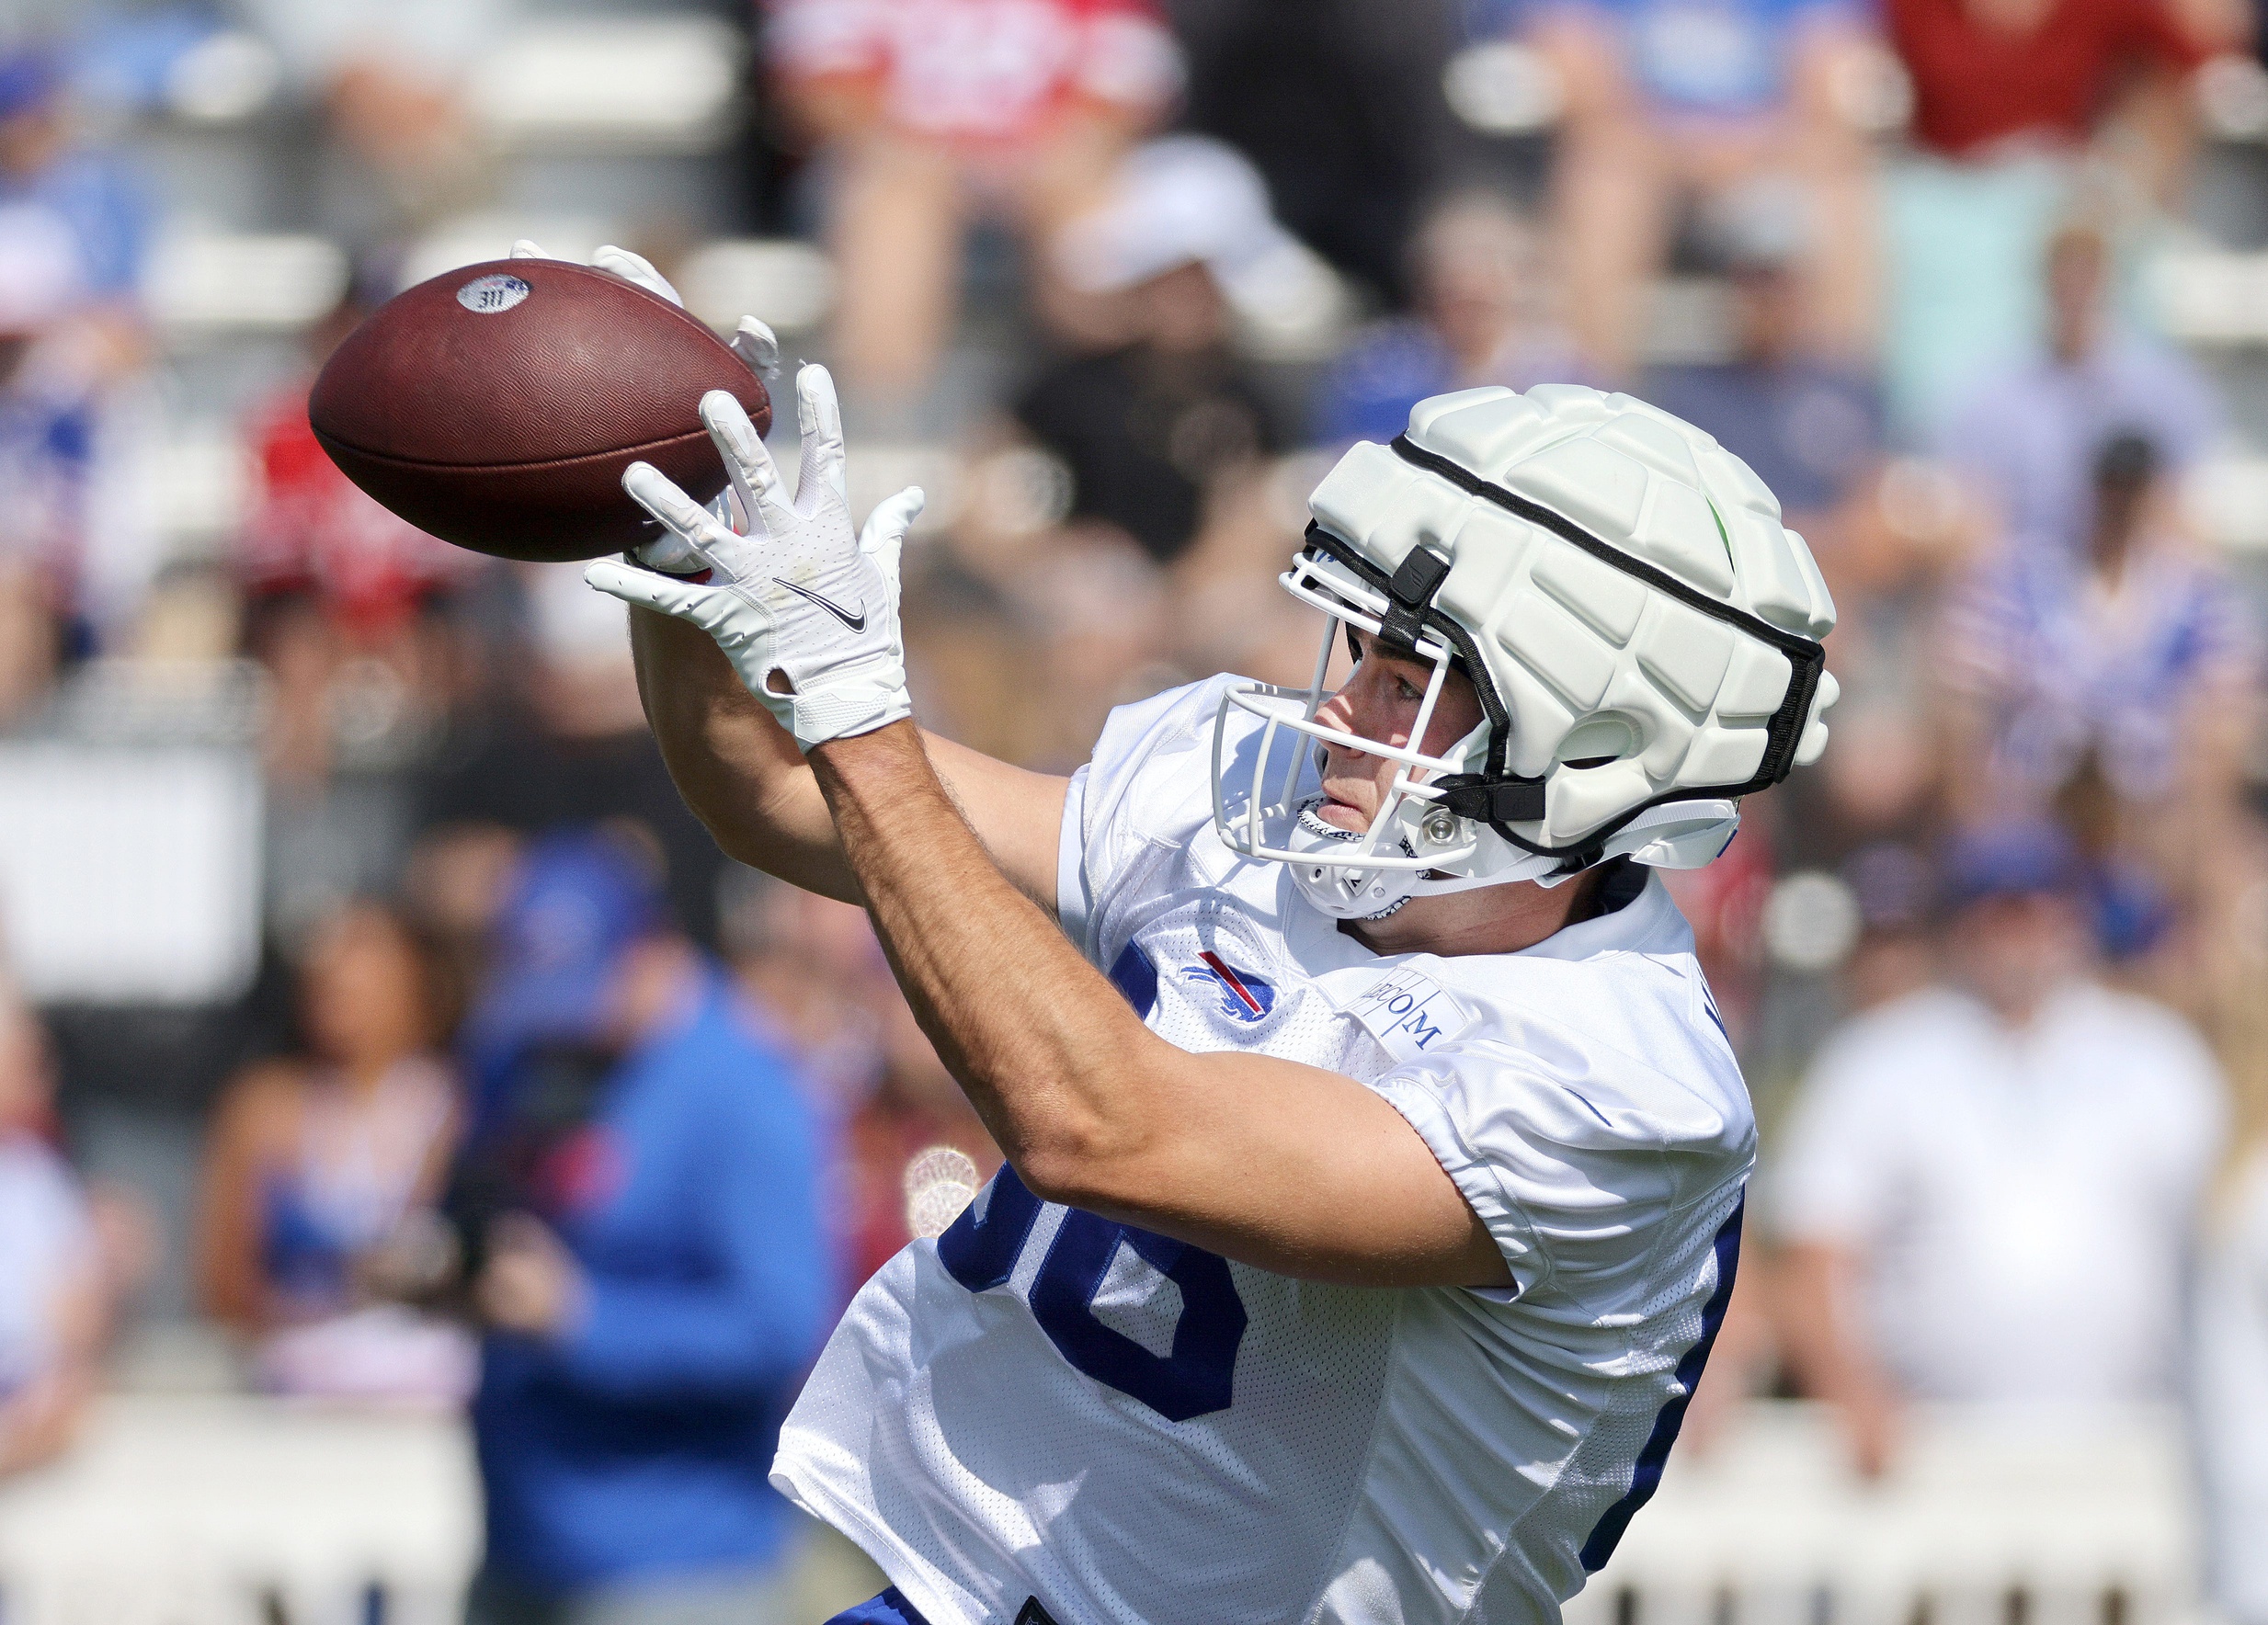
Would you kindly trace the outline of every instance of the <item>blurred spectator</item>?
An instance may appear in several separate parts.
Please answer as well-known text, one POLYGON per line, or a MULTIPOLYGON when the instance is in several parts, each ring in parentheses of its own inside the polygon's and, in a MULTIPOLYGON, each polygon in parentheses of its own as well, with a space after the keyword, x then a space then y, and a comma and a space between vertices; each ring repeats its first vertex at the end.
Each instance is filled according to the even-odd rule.
POLYGON ((728 895, 721 904, 721 938, 745 992, 797 1056, 799 1076, 824 1115, 839 1123, 872 1097, 884 1066, 878 1006, 880 991, 895 987, 863 909, 803 890, 753 869, 735 866, 728 871, 728 895))
POLYGON ((1956 843, 1949 858, 1946 938, 1955 980, 1884 1004, 1847 1024, 1820 1051, 1784 1136, 1771 1183, 1779 1233, 1787 1245, 1783 1334, 1804 1388, 1841 1407, 1862 1472, 1878 1472, 1896 1449, 1899 1409, 1909 1401, 2118 1404, 2172 1395, 2183 1262, 2224 1113, 2219 1071, 2199 1038, 2172 1012, 2091 980, 2072 845, 2049 824, 1991 826, 1956 843))
POLYGON ((56 61, 43 50, 0 51, 0 304, 26 296, 28 281, 50 299, 49 279, 58 279, 68 318, 49 324, 42 366, 85 388, 98 386, 142 365, 148 342, 139 308, 139 282, 147 244, 149 216, 143 200, 115 157, 82 142, 72 124, 56 61))
POLYGON ((471 642, 462 602, 502 566, 415 530, 350 483, 320 448, 307 421, 306 394, 314 369, 367 310, 351 295, 310 333, 305 367, 261 400, 246 419, 245 437, 257 473, 251 510, 227 561, 243 603, 241 646, 269 676, 263 743, 270 800, 266 827, 270 926, 293 939, 346 896, 394 889, 412 834, 415 802, 403 771, 430 749, 452 706, 471 642))
POLYGON ((1996 356, 2063 320, 2042 310, 2034 271, 2057 217, 2071 209, 2097 158, 2108 159, 2115 208, 2174 206, 2195 143, 2189 75, 2214 51, 2230 48, 2249 29, 2248 8, 2233 0, 1890 0, 1886 14, 1889 34, 1913 87, 1912 154, 1890 172, 1884 199, 1890 301, 1885 331, 1891 387, 1899 422, 1910 434, 1932 430, 1996 356), (2110 117, 2124 110, 2123 131, 2110 117))
POLYGON ((1867 1011, 1923 990, 1937 972, 1937 947, 1931 916, 1932 873, 1925 858, 1912 847, 1887 840, 1860 847, 1841 865, 1841 874, 1858 908, 1860 930, 1840 976, 1847 1008, 1853 1013, 1867 1011))
POLYGON ((2229 574, 2171 527, 2169 493, 2150 441, 2123 433, 2101 446, 2093 466, 2093 521, 2083 553, 2011 547, 1971 579, 1950 606, 1941 668, 1950 692, 1955 796, 1971 815, 2041 813, 2059 804, 2098 858, 2146 861, 2178 895, 2215 882, 2211 868, 2231 842, 2261 678, 2259 632, 2229 574))
POLYGON ((474 576, 467 591, 443 598, 433 617, 435 677, 448 710, 443 725, 421 740, 414 805, 405 812, 413 829, 474 828, 528 835, 618 818, 632 820, 657 838, 667 858, 672 915, 700 941, 714 941, 717 880, 725 862, 711 836, 684 806, 645 725, 621 612, 582 584, 579 565, 522 565, 474 576))
MULTIPOLYGON (((24 720, 47 697, 63 655, 78 570, 92 434, 90 404, 74 392, 59 397, 25 374, 26 354, 37 336, 0 295, 0 485, 9 499, 0 512, 0 731, 24 720)), ((0 215, 0 238, 5 239, 8 222, 0 215)), ((0 261, 6 257, 6 244, 0 240, 0 261)))
POLYGON ((1032 631, 1028 669, 1043 699, 1029 735, 1031 765, 1052 771, 1069 770, 1096 737, 1111 710, 1186 679, 1169 660, 1183 609, 1164 574, 1121 535, 1106 528, 1072 526, 1019 583, 1016 602, 1032 631))
MULTIPOLYGON (((380 188, 386 216, 427 219, 476 199, 487 178, 484 149, 462 89, 467 70, 526 8, 522 0, 245 0, 240 12, 275 46, 301 91, 321 108, 331 136, 380 188)), ((394 219, 365 220, 363 228, 391 226, 394 219)))
POLYGON ((294 588, 255 597, 245 608, 241 646, 267 673, 263 744, 268 792, 263 828, 268 923, 280 939, 294 943, 349 896, 394 891, 414 830, 414 784, 405 772, 430 748, 449 709, 453 630, 438 603, 398 625, 380 642, 364 644, 345 632, 317 592, 294 588))
POLYGON ((1192 547, 1225 483, 1251 479, 1286 439, 1260 388, 1230 348, 1233 296, 1243 279, 1271 276, 1271 261, 1298 250, 1270 215, 1264 188, 1248 165, 1227 148, 1201 137, 1175 137, 1145 146, 1126 164, 1103 204, 1072 223, 1056 246, 1066 278, 1083 290, 1123 301, 1131 342, 1103 354, 1057 361, 1024 389, 1014 407, 1019 425, 1067 465, 1072 477, 1071 517, 1113 525, 1159 563, 1169 563, 1192 547))
POLYGON ((1555 199, 1572 327, 1587 358, 1612 377, 1630 374, 1646 335, 1647 288, 1665 262, 1682 196, 1712 197, 1763 176, 1798 193, 1809 216, 1802 256, 1802 321, 1806 350, 1852 358, 1870 346, 1875 324, 1875 243, 1871 156, 1841 88, 1870 65, 1871 28, 1863 9, 1844 0, 1557 0, 1534 14, 1529 39, 1555 69, 1564 91, 1555 199))
POLYGON ((849 1286, 860 1286, 914 1237, 912 1217, 920 1194, 907 1178, 924 1153, 940 1146, 966 1156, 980 1184, 1001 1165, 1000 1153, 893 984, 878 1002, 886 1060, 879 1088, 852 1119, 847 1130, 847 1176, 843 1204, 850 1246, 849 1286))
POLYGON ((351 295, 308 334, 305 369, 274 390, 251 415, 245 436, 258 468, 258 483, 251 515, 237 542, 234 565, 245 590, 255 598, 305 592, 321 610, 332 632, 364 649, 382 648, 412 620, 421 603, 438 592, 461 585, 487 563, 481 555, 443 543, 401 520, 352 483, 321 449, 309 421, 306 399, 315 372, 340 341, 369 313, 370 304, 351 295))
MULTIPOLYGON (((849 395, 901 403, 926 388, 953 324, 963 237, 972 215, 1005 216, 1029 245, 1041 246, 1104 189, 1114 164, 1177 89, 1179 53, 1148 0, 1029 0, 1006 7, 988 0, 773 0, 769 48, 790 104, 826 144, 833 166, 830 233, 840 277, 835 328, 849 395)), ((1053 268, 1034 256, 1043 295, 1053 268)))
POLYGON ((1819 531, 1833 526, 1878 464, 1882 442, 1881 408, 1872 379, 1847 358, 1821 352, 1806 320, 1801 268, 1813 229, 1800 196, 1782 185, 1749 184, 1721 198, 1712 214, 1711 248, 1732 282, 1736 349, 1727 363, 1659 368, 1646 381, 1647 399, 1710 433, 1753 469, 1782 504, 1787 525, 1801 531, 1824 553, 1834 550, 1819 531))
POLYGON ((85 585, 90 484, 102 391, 143 360, 147 345, 135 303, 146 222, 139 202, 114 161, 77 145, 66 116, 57 66, 44 51, 0 51, 0 487, 8 496, 0 512, 0 730, 22 719, 43 699, 69 646, 85 585))
POLYGON ((1234 146, 1257 164, 1286 226, 1344 271, 1396 308, 1422 296, 1405 251, 1422 206, 1440 188, 1453 138, 1442 82, 1457 20, 1449 0, 1401 0, 1385 6, 1370 0, 1166 0, 1189 61, 1186 125, 1234 146))
POLYGON ((1000 1164, 998 1151, 922 1031, 891 974, 863 909, 794 888, 757 871, 735 869, 733 893, 724 908, 724 933, 736 974, 757 1006, 794 1051, 815 1105, 842 1128, 840 1165, 835 1177, 836 1231, 842 1242, 847 1270, 838 1301, 843 1301, 910 1239, 908 1171, 922 1153, 942 1146, 957 1151, 985 1178, 1000 1164))
POLYGON ((2026 142, 2067 148, 2084 146, 2107 106, 2139 71, 2183 74, 2239 38, 2245 25, 2241 7, 2214 0, 1889 0, 1885 10, 1890 39, 1913 82, 1914 103, 1909 135, 1923 149, 1948 159, 1975 160, 2014 150, 2026 142))
POLYGON ((1385 444, 1405 430, 1411 406, 1431 395, 1496 383, 1522 392, 1540 382, 1587 382, 1587 374, 1569 339, 1554 322, 1548 273, 1533 230, 1510 206, 1489 194, 1473 192, 1439 205, 1419 225, 1408 253, 1416 314, 1388 321, 1362 335, 1332 368, 1323 382, 1316 412, 1316 438, 1333 447, 1365 438, 1385 444))
POLYGON ((792 1071, 768 1043, 722 971, 667 926, 654 861, 622 833, 602 830, 551 835, 530 848, 500 920, 490 983, 468 1024, 466 1045, 479 1085, 471 1136, 452 1180, 448 1208, 473 1309, 486 1329, 473 1422, 486 1500, 486 1555, 467 1607, 471 1625, 786 1618, 782 1588, 796 1516, 766 1481, 778 1426, 797 1377, 816 1348, 837 1278, 816 1188, 828 1153, 792 1071))
POLYGON ((301 1012, 308 1052, 255 1067, 236 1080, 222 1101, 207 1153, 197 1244, 206 1310, 252 1339, 258 1381, 272 1392, 348 1397, 461 1400, 470 1390, 472 1350, 459 1333, 372 1299, 359 1278, 369 1255, 438 1198, 456 1131, 457 1105, 450 1074, 435 1053, 444 1018, 434 963, 400 915, 368 900, 338 911, 317 930, 300 966, 301 1012))
MULTIPOLYGON (((2160 466, 2177 477, 2208 449, 2224 428, 2224 410, 2210 380, 2190 358, 2123 324, 2111 307, 2112 248, 2103 231, 2079 222, 2063 226, 2047 244, 2042 264, 2048 317, 2042 351, 1984 374, 1942 427, 1941 455, 1972 479, 1997 507, 2006 534, 2017 543, 2074 554, 2083 551, 2094 512, 2093 463, 2108 439, 2120 433, 2142 436, 2154 447, 2160 466)), ((2004 354, 2011 335, 2032 332, 2029 324, 2012 324, 1997 335, 2004 354)))
POLYGON ((93 1213, 78 1181, 51 1145, 52 1082, 45 1039, 38 1021, 11 989, 0 984, 0 1478, 50 1460, 69 1446, 94 1391, 97 1356, 109 1310, 103 1256, 93 1213))
MULTIPOLYGON (((1911 136, 1922 151, 1957 161, 1989 161, 2022 152, 2087 146, 2106 108, 2142 81, 2178 82, 2217 50, 2228 50, 2245 32, 2245 6, 2222 0, 1890 0, 1885 12, 1892 44, 1915 85, 1911 136)), ((2160 143, 2145 163, 2150 198, 2170 200, 2188 153, 2176 131, 2160 131, 2160 143)))

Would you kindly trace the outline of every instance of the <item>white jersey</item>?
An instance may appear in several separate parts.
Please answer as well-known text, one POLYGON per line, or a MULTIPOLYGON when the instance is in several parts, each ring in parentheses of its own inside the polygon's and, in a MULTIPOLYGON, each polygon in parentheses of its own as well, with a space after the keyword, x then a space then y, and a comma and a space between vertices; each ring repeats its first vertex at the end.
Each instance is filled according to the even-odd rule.
POLYGON ((1625 905, 1512 956, 1373 955, 1301 899, 1282 866, 1237 859, 1214 835, 1207 757, 1224 677, 1118 710, 1069 795, 1059 894, 1064 927, 1166 1039, 1191 1051, 1246 1049, 1339 1071, 1378 1091, 1424 1138, 1499 1244, 1517 1284, 1509 1290, 1352 1288, 1296 1280, 1034 1198, 1005 1169, 942 1237, 908 1245, 856 1296, 785 1426, 773 1483, 862 1546, 934 1625, 1009 1625, 1032 1598, 1060 1625, 1412 1625, 1554 1619, 1653 1489, 1730 1292, 1755 1129, 1745 1090, 1676 907, 1651 874, 1625 905))

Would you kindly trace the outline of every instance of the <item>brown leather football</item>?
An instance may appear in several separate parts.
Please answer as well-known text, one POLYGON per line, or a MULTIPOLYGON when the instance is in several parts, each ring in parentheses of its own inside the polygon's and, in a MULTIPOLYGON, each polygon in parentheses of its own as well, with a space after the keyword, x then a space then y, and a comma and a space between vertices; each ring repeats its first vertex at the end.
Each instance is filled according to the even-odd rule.
POLYGON ((605 271, 561 261, 524 258, 473 265, 410 288, 378 309, 338 347, 318 377, 309 401, 310 422, 324 449, 358 486, 404 519, 454 544, 508 559, 555 562, 610 555, 655 538, 659 529, 621 489, 621 474, 634 460, 649 461, 700 502, 710 502, 726 484, 724 469, 697 415, 702 394, 722 388, 737 397, 761 434, 770 427, 771 403, 761 380, 702 324, 667 301, 605 271))

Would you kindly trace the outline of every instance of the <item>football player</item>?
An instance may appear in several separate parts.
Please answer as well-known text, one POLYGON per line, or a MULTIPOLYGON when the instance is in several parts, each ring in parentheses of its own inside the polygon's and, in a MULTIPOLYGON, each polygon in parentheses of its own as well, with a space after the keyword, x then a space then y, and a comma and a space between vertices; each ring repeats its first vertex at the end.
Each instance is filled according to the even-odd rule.
POLYGON ((701 408, 734 482, 713 514, 641 465, 624 482, 667 532, 643 559, 594 563, 588 580, 630 604, 644 699, 678 786, 730 855, 798 884, 866 905, 913 1009, 1009 1159, 947 1232, 907 1246, 856 1296, 785 1426, 773 1482, 872 1555, 893 1587, 841 1619, 895 1625, 1263 1625, 1555 1619, 1653 1491, 1732 1290, 1755 1128, 1740 1075, 1681 917, 1654 870, 1708 863, 1734 835, 1740 802, 1824 747, 1830 599, 1805 546, 1751 471, 1701 432, 1635 399, 1571 386, 1473 390, 1421 403, 1393 445, 1357 444, 1313 493, 1313 522, 1282 582, 1322 623, 1313 685, 1284 690, 1222 676, 1118 710, 1070 778, 1023 772, 916 729, 899 635, 898 551, 922 496, 906 491, 853 528, 833 386, 816 366, 797 380, 803 468, 792 499, 738 405, 719 392, 701 408), (1342 642, 1352 672, 1327 686, 1342 642))

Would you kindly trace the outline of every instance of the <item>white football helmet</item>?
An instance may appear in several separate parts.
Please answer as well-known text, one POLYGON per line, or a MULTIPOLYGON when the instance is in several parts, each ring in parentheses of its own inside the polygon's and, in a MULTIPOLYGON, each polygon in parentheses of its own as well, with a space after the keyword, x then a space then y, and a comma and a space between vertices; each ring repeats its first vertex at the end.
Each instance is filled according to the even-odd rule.
POLYGON ((1502 387, 1471 390, 1422 401, 1392 447, 1356 444, 1313 493, 1306 540, 1281 584, 1328 617, 1313 682, 1305 690, 1241 684, 1225 697, 1214 735, 1214 824, 1239 855, 1290 864, 1303 893, 1334 917, 1375 917, 1415 897, 1529 879, 1552 884, 1617 855, 1663 868, 1700 868, 1719 855, 1738 827, 1738 800, 1818 758, 1828 738, 1822 714, 1838 694, 1820 642, 1835 624, 1832 600, 1803 540, 1781 525, 1779 505, 1755 473, 1705 434, 1642 401, 1573 385, 1543 385, 1522 395, 1502 387), (1343 626, 1358 628, 1433 669, 1407 747, 1339 733, 1316 721, 1330 657, 1343 626), (1399 765, 1369 830, 1342 831, 1317 817, 1314 742, 1345 744, 1399 765), (1472 680, 1486 720, 1442 756, 1417 750, 1451 669, 1472 680), (1266 725, 1231 730, 1239 710, 1266 725))

